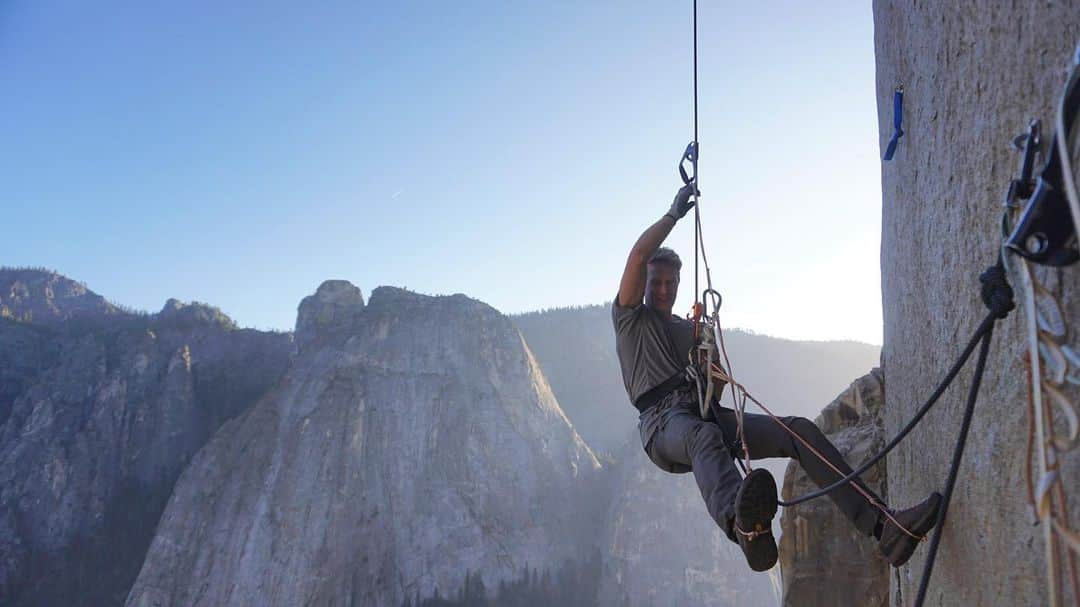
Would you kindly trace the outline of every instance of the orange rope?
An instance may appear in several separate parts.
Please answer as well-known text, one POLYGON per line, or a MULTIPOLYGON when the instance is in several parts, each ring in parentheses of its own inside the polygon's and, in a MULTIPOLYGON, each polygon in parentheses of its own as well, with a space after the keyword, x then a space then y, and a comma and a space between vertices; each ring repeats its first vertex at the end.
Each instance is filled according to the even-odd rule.
MULTIPOLYGON (((745 411, 745 400, 746 392, 734 379, 732 368, 726 349, 723 337, 723 332, 720 326, 718 317, 714 319, 716 338, 724 358, 725 366, 727 370, 725 374, 730 379, 732 396, 735 406, 734 410, 737 412, 737 421, 738 437, 743 449, 744 461, 748 470, 751 469, 750 459, 747 442, 745 438, 742 418, 745 411), (735 385, 739 385, 741 390, 744 395, 740 406, 736 398, 735 389, 735 385)), ((717 400, 721 400, 718 395, 717 400)))
MULTIPOLYGON (((1054 575, 1055 586, 1051 591, 1056 593, 1054 597, 1050 597, 1055 605, 1059 603, 1059 597, 1063 597, 1064 583, 1061 575, 1054 575)), ((1053 555, 1053 562, 1050 566, 1060 562, 1060 547, 1061 542, 1057 534, 1051 534, 1051 547, 1053 555)), ((1051 507, 1051 518, 1053 517, 1052 506, 1051 507)), ((1057 573, 1061 573, 1059 568, 1057 573)))
MULTIPOLYGON (((1068 558, 1068 570, 1074 603, 1080 607, 1080 580, 1078 580, 1076 556, 1074 551, 1066 547, 1066 554, 1068 558)), ((1059 481, 1054 488, 1056 496, 1061 505, 1060 509, 1062 518, 1067 524, 1069 520, 1068 497, 1059 481)), ((1055 533, 1055 542, 1060 541, 1055 533)))
MULTIPOLYGON (((733 390, 737 387, 742 394, 744 399, 749 399, 762 409, 766 414, 838 475, 840 479, 846 475, 841 471, 807 441, 783 422, 764 405, 750 394, 742 385, 729 378, 723 369, 713 365, 712 370, 717 377, 730 383, 733 390)), ((913 533, 896 520, 886 506, 879 501, 875 497, 852 480, 847 483, 852 487, 870 503, 879 509, 883 515, 907 535, 919 541, 925 540, 925 536, 920 536, 913 533)), ((748 449, 744 440, 743 447, 749 458, 748 449)), ((743 430, 740 426, 740 436, 743 430)))

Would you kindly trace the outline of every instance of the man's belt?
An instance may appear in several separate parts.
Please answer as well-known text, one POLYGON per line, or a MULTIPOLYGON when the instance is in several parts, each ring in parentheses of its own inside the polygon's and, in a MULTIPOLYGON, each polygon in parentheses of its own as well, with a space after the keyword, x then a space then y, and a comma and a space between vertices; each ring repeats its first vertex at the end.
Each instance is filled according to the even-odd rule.
POLYGON ((661 384, 651 389, 639 397, 634 403, 635 408, 640 412, 643 412, 649 408, 657 404, 662 398, 676 389, 685 385, 689 385, 683 372, 679 372, 661 384))

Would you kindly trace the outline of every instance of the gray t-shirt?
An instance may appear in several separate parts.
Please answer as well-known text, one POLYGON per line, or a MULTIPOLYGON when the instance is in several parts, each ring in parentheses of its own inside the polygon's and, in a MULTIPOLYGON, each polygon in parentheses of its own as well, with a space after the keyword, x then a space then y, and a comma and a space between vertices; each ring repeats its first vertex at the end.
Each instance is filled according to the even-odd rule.
POLYGON ((685 370, 694 344, 693 323, 673 315, 663 316, 644 304, 639 304, 633 307, 620 307, 617 294, 611 308, 616 337, 616 348, 627 393, 632 403, 645 393, 685 370))

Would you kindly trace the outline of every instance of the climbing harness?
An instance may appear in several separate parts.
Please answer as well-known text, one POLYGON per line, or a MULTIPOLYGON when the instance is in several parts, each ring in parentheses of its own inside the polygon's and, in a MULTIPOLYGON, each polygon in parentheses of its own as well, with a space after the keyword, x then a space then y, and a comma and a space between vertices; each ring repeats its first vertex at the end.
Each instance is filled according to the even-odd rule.
POLYGON ((1025 470, 1028 498, 1037 521, 1042 525, 1050 605, 1056 606, 1063 594, 1059 542, 1066 547, 1068 574, 1074 598, 1080 597, 1080 590, 1075 553, 1080 552, 1080 533, 1069 527, 1068 500, 1059 473, 1062 455, 1080 446, 1080 406, 1067 394, 1080 384, 1080 351, 1068 341, 1075 337, 1058 296, 1042 279, 1052 269, 1070 265, 1080 259, 1076 238, 1080 232, 1080 202, 1075 181, 1074 163, 1080 158, 1080 46, 1058 107, 1054 133, 1039 174, 1033 177, 1034 158, 1042 151, 1041 123, 1035 119, 1015 142, 1022 151, 1019 173, 1006 198, 1002 225, 1006 247, 1018 257, 1008 263, 1010 273, 1021 278, 1027 334, 1028 416, 1029 427, 1025 470), (1031 475, 1033 458, 1037 465, 1039 480, 1036 488, 1031 475))

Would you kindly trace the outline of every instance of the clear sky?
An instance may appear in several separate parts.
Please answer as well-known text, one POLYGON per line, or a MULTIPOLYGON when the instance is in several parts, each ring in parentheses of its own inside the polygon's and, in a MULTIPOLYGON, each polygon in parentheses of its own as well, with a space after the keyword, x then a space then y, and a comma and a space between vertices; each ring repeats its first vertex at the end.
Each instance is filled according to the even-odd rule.
MULTIPOLYGON (((216 304, 245 327, 292 329, 298 302, 326 279, 348 279, 367 294, 378 285, 395 285, 430 294, 466 293, 507 313, 612 300, 628 250, 641 231, 665 212, 679 184, 675 163, 692 135, 690 2, 182 2, 176 3, 7 0, 0 5, 0 203, 4 218, 0 265, 45 266, 78 280, 116 303, 157 312, 168 297, 216 304)), ((724 297, 723 323, 785 338, 882 340, 879 257, 880 167, 874 83, 873 24, 868 2, 702 2, 698 8, 702 218, 714 283, 724 297)), ((692 304, 693 221, 683 221, 667 241, 685 260, 678 312, 692 304)))

